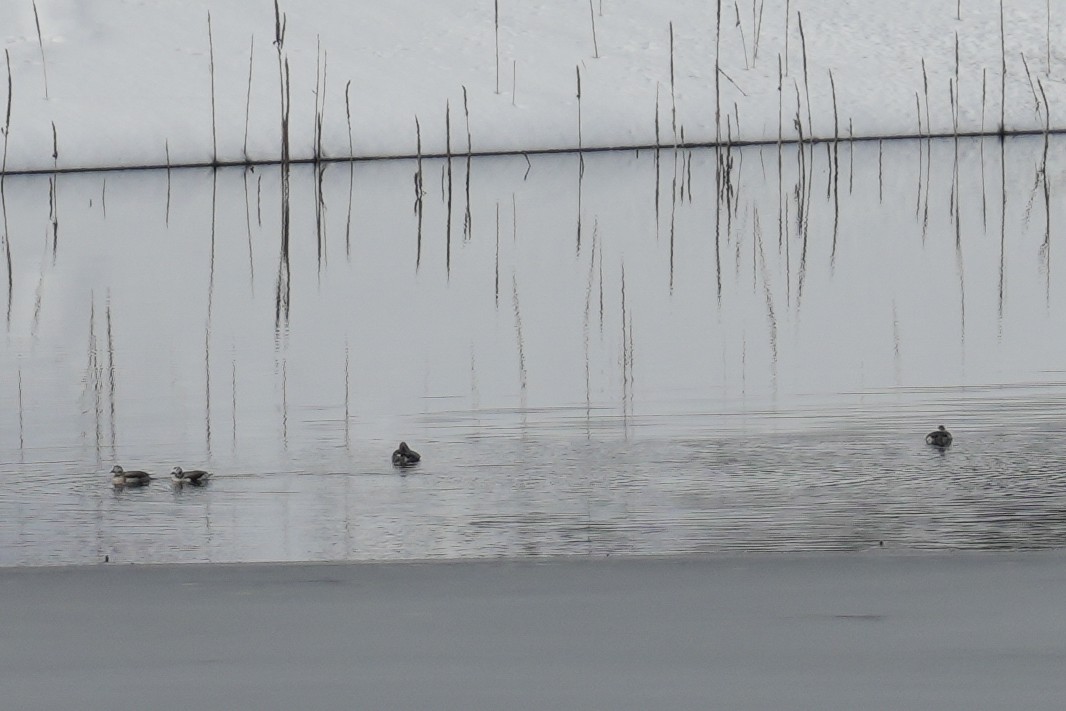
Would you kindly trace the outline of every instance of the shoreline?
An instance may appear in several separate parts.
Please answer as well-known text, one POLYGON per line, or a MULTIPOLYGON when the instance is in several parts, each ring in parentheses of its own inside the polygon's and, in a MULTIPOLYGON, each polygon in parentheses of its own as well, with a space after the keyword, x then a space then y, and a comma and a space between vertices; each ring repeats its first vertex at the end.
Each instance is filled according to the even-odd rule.
POLYGON ((1037 549, 909 548, 875 547, 858 550, 835 550, 757 551, 743 550, 702 553, 562 554, 503 556, 439 557, 363 559, 256 560, 242 561, 101 561, 94 563, 73 563, 10 565, 0 565, 0 576, 13 571, 63 571, 96 570, 108 568, 133 569, 175 569, 186 570, 224 568, 245 569, 254 568, 345 567, 462 566, 577 564, 648 563, 705 563, 739 561, 779 562, 784 561, 814 561, 822 559, 861 559, 884 558, 906 560, 927 560, 941 558, 984 558, 1037 557, 1060 558, 1066 565, 1066 546, 1059 548, 1041 548, 1037 549))
MULTIPOLYGON (((508 148, 504 149, 442 152, 349 155, 345 156, 316 156, 291 158, 286 162, 289 166, 428 160, 453 160, 485 158, 574 155, 652 151, 703 150, 731 150, 749 147, 788 146, 809 146, 880 142, 904 142, 918 140, 1005 139, 1060 136, 1066 133, 1066 127, 1045 128, 915 133, 890 133, 881 135, 827 136, 738 139, 723 141, 687 141, 674 143, 590 146, 546 147, 523 149, 508 148)), ((138 171, 146 171, 278 167, 284 162, 279 158, 250 158, 245 160, 189 161, 182 162, 118 165, 47 167, 0 170, 0 176, 8 177, 138 171)))

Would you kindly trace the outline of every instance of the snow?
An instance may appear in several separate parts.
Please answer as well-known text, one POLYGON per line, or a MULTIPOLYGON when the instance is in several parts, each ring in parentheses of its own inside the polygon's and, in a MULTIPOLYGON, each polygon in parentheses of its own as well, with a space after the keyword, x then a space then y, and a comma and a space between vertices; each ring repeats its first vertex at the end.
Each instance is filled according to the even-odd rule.
POLYGON ((1059 709, 1065 696, 1066 620, 1060 613, 1065 560, 1061 553, 906 556, 874 553, 865 555, 573 560, 341 565, 115 566, 45 569, 0 569, 5 614, 0 621, 0 676, 5 708, 102 710, 207 708, 574 709, 941 709, 1008 708, 1059 709))
MULTIPOLYGON (((354 153, 360 156, 415 154, 417 117, 426 154, 446 150, 446 105, 450 110, 451 150, 466 152, 465 101, 474 151, 551 149, 578 145, 577 70, 581 73, 581 144, 587 147, 655 143, 656 105, 661 143, 715 139, 715 4, 699 0, 664 3, 620 0, 563 3, 499 2, 498 62, 493 3, 424 0, 402 4, 329 1, 280 4, 288 22, 283 50, 290 74, 292 155, 313 155, 316 71, 322 59, 325 155, 349 155, 348 104, 354 153), (673 85, 671 81, 671 27, 673 34, 673 85)), ((242 160, 247 120, 247 157, 266 161, 279 155, 279 67, 272 2, 199 2, 38 0, 39 46, 32 0, 11 0, 0 5, 0 42, 10 57, 12 91, 8 170, 52 168, 53 124, 62 168, 166 163, 209 162, 213 156, 208 14, 213 38, 218 159, 242 160)), ((934 131, 953 131, 951 96, 959 96, 959 130, 995 130, 1001 110, 999 4, 993 0, 953 2, 790 2, 778 0, 723 4, 720 45, 722 134, 754 140, 796 135, 793 120, 799 114, 805 135, 874 135, 914 132, 927 113, 934 131), (779 104, 779 60, 787 71, 779 104), (832 72, 839 122, 834 123, 832 72)), ((1040 0, 1014 0, 1004 5, 1005 123, 1011 129, 1041 128, 1045 119, 1034 103, 1034 89, 1047 95, 1053 125, 1066 97, 1062 43, 1066 17, 1040 0)))

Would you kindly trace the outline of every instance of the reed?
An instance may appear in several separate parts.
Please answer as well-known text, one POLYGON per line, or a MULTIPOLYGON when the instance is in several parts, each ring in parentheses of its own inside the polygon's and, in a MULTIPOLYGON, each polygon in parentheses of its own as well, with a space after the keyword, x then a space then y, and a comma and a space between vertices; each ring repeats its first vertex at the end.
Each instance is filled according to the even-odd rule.
POLYGON ((958 140, 958 115, 956 91, 956 87, 953 79, 949 77, 949 99, 951 108, 953 127, 953 136, 956 141, 958 140))
POLYGON ((659 112, 659 103, 660 85, 657 81, 656 86, 655 103, 654 124, 655 146, 657 148, 661 147, 659 112))
POLYGON ((578 144, 578 148, 579 152, 583 148, 582 133, 581 102, 581 98, 582 94, 581 89, 581 81, 580 66, 576 65, 576 82, 577 114, 578 144))
POLYGON ((1047 20, 1046 27, 1046 51, 1047 73, 1050 77, 1051 71, 1050 33, 1051 15, 1051 0, 1046 0, 1046 16, 1047 20))
POLYGON ((808 131, 813 139, 813 126, 809 88, 808 67, 805 37, 802 21, 802 14, 798 10, 797 15, 798 26, 801 39, 801 43, 806 100, 808 119, 808 131))
POLYGON ((738 0, 734 0, 735 18, 735 25, 740 35, 743 54, 746 70, 751 68, 748 57, 748 51, 744 32, 740 16, 738 0))
POLYGON ((450 166, 450 160, 452 156, 450 123, 450 101, 446 100, 445 122, 446 142, 445 146, 446 148, 445 154, 449 161, 449 168, 450 166))
POLYGON ((350 102, 350 91, 351 79, 346 83, 345 90, 345 104, 349 143, 349 161, 354 160, 354 150, 352 132, 352 128, 350 102))
POLYGON ((669 24, 669 40, 670 62, 669 61, 670 75, 671 109, 671 121, 675 148, 678 142, 678 136, 676 118, 675 70, 674 53, 674 35, 672 21, 669 24))
POLYGON ((1044 111, 1045 115, 1044 127, 1045 147, 1045 157, 1046 159, 1047 144, 1047 140, 1051 130, 1050 123, 1050 106, 1047 99, 1042 80, 1041 81, 1038 77, 1037 82, 1040 93, 1043 98, 1044 111))
MULTIPOLYGON (((717 9, 715 49, 715 78, 714 82, 715 96, 715 110, 716 146, 721 144, 721 126, 720 117, 721 113, 720 106, 720 49, 721 27, 721 0, 716 0, 717 9)), ((786 52, 787 50, 787 31, 786 33, 786 52)))
POLYGON ((321 126, 320 115, 320 102, 322 93, 321 88, 321 69, 322 57, 320 41, 320 36, 316 36, 316 81, 313 95, 315 103, 314 108, 313 135, 312 139, 313 163, 318 164, 320 157, 319 151, 321 142, 320 137, 320 130, 321 126))
POLYGON ((47 71, 43 43, 43 39, 36 2, 34 1, 32 4, 39 47, 41 57, 45 99, 49 99, 47 71))
POLYGON ((207 12, 207 22, 209 45, 210 88, 211 102, 212 153, 212 165, 218 165, 217 143, 216 120, 215 79, 215 70, 213 44, 213 37, 210 11, 207 12))
POLYGON ((986 67, 982 72, 981 116, 981 134, 985 134, 985 111, 986 105, 987 71, 986 67))
POLYGON ((0 167, 0 172, 5 176, 7 172, 6 167, 10 134, 11 113, 13 98, 11 65, 9 51, 5 48, 5 55, 7 70, 7 101, 4 126, 2 131, 4 138, 4 146, 2 164, 0 167))
POLYGON ((790 17, 790 0, 786 0, 785 7, 785 35, 784 58, 784 74, 789 76, 789 66, 788 62, 789 54, 790 17))
POLYGON ((999 134, 1001 138, 1005 135, 1005 85, 1006 71, 1005 38, 1004 15, 1003 0, 1000 0, 999 6, 1001 50, 1001 117, 999 127, 999 134))
POLYGON ((415 117, 416 133, 416 155, 418 176, 422 176, 422 156, 420 124, 417 114, 415 117))
POLYGON ((926 131, 927 137, 931 132, 931 128, 929 90, 928 80, 924 56, 921 61, 923 80, 923 88, 925 97, 926 117, 926 131))
POLYGON ((246 112, 244 130, 243 155, 246 162, 249 161, 248 150, 247 151, 249 129, 250 111, 251 92, 253 72, 254 44, 254 34, 252 34, 250 42, 248 77, 246 99, 246 112))
POLYGON ((594 47, 594 58, 599 58, 597 37, 596 34, 595 15, 593 3, 593 0, 589 0, 589 5, 591 25, 592 36, 594 47))
POLYGON ((472 143, 470 125, 470 116, 468 106, 468 96, 467 89, 464 84, 462 87, 463 93, 463 103, 467 141, 467 153, 468 159, 472 154, 472 143))
POLYGON ((1037 89, 1033 81, 1024 53, 1021 53, 1021 58, 1034 102, 1035 111, 1038 119, 1040 115, 1041 102, 1037 92, 1037 89))
POLYGON ((280 11, 278 0, 275 0, 275 39, 274 44, 277 50, 279 75, 280 126, 281 136, 281 153, 280 160, 284 171, 288 167, 290 160, 288 120, 289 112, 289 105, 288 98, 290 93, 287 80, 288 74, 288 64, 284 54, 284 39, 287 26, 287 17, 280 11))
POLYGON ((759 0, 757 14, 756 11, 756 5, 754 2, 752 7, 753 17, 753 43, 752 66, 754 67, 757 63, 757 59, 761 36, 761 30, 763 18, 763 12, 765 3, 764 0, 759 0))
POLYGON ((779 166, 781 157, 780 155, 783 138, 783 71, 782 56, 779 52, 778 57, 778 84, 777 88, 779 100, 779 121, 777 143, 779 158, 779 166))
POLYGON ((326 157, 324 152, 323 137, 324 122, 327 92, 328 70, 328 51, 324 50, 322 56, 322 74, 321 93, 317 101, 318 110, 316 116, 316 128, 317 142, 315 150, 315 157, 316 163, 326 157))
POLYGON ((516 83, 517 81, 516 60, 512 60, 512 106, 516 106, 516 83))
POLYGON ((830 68, 828 71, 831 87, 831 92, 833 108, 834 124, 834 142, 839 141, 839 127, 838 112, 834 78, 832 70, 830 68))
POLYGON ((171 200, 171 166, 169 150, 169 140, 165 138, 166 176, 167 174, 167 196, 165 208, 165 224, 169 227, 169 212, 171 200))

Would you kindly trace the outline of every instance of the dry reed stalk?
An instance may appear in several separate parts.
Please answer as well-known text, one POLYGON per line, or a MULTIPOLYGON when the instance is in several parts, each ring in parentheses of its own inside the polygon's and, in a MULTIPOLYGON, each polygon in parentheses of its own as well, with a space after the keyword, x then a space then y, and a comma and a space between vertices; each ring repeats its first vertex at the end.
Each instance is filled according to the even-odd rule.
MULTIPOLYGON (((721 0, 717 0, 716 38, 715 45, 715 113, 716 135, 716 145, 720 145, 721 141, 720 106, 720 49, 721 27, 721 0)), ((787 46, 787 32, 786 34, 786 48, 787 46)))
POLYGON ((678 136, 676 118, 676 103, 675 80, 674 43, 674 36, 672 22, 669 22, 670 68, 671 104, 671 122, 675 148, 678 142, 678 136))
POLYGON ((579 151, 582 150, 583 143, 582 138, 581 100, 581 83, 580 66, 576 65, 576 80, 577 94, 576 92, 577 104, 578 132, 578 147, 579 151))
POLYGON ((746 39, 741 22, 739 8, 739 4, 737 0, 735 0, 734 3, 736 23, 735 24, 740 34, 743 53, 745 64, 745 69, 747 70, 751 68, 748 60, 748 55, 746 43, 746 39))
POLYGON ((287 202, 287 182, 284 178, 287 172, 290 159, 288 122, 290 93, 287 80, 288 74, 288 63, 284 55, 284 37, 287 27, 287 18, 280 11, 278 0, 275 0, 275 44, 278 55, 279 79, 280 122, 281 138, 281 154, 280 158, 283 170, 283 199, 287 202))
POLYGON ((207 19, 209 46, 210 77, 211 99, 212 142, 212 165, 218 165, 217 146, 216 123, 215 82, 215 73, 212 29, 210 12, 207 12, 207 19))
POLYGON ((764 0, 759 0, 758 7, 758 12, 756 17, 755 5, 753 2, 753 20, 754 30, 752 64, 753 68, 757 63, 757 58, 761 37, 761 31, 763 16, 763 12, 765 3, 764 0))
POLYGON ((595 14, 592 0, 589 0, 590 17, 591 23, 592 35, 594 46, 594 58, 599 58, 597 38, 596 37, 595 14))
POLYGON ((41 57, 45 99, 49 98, 46 64, 43 43, 43 38, 40 25, 38 12, 35 0, 32 4, 41 57))
POLYGON ((657 81, 656 85, 655 104, 654 124, 655 142, 656 149, 661 146, 660 133, 659 108, 659 97, 660 85, 657 81))
POLYGON ((828 71, 830 80, 834 120, 834 141, 839 141, 839 131, 838 112, 835 87, 835 83, 832 71, 830 68, 828 71))
POLYGON ((446 156, 449 160, 449 170, 450 168, 450 159, 452 156, 451 142, 450 127, 450 101, 446 100, 445 126, 446 132, 446 150, 445 152, 446 156))
POLYGON ((1045 120, 1045 127, 1044 131, 1045 139, 1045 153, 1047 149, 1047 138, 1050 132, 1050 108, 1042 82, 1038 77, 1037 82, 1040 92, 1040 93, 1044 100, 1045 120))
POLYGON ((318 144, 316 148, 316 160, 326 157, 324 152, 323 143, 323 132, 326 101, 328 80, 328 51, 324 49, 322 59, 322 89, 317 118, 317 128, 318 144))
POLYGON ((982 90, 981 113, 981 134, 985 134, 985 117, 986 97, 987 75, 987 67, 982 72, 982 90))
POLYGON ((921 61, 923 80, 923 87, 925 96, 926 116, 926 131, 927 135, 931 134, 931 128, 929 92, 927 74, 924 56, 921 61))
POLYGON ((0 165, 0 174, 6 175, 6 166, 10 136, 10 124, 13 95, 12 90, 12 77, 9 50, 5 49, 5 55, 7 70, 7 101, 4 128, 2 132, 4 136, 4 147, 2 165, 0 165))
POLYGON ((320 135, 319 133, 321 125, 319 107, 321 93, 321 66, 322 56, 320 44, 320 36, 316 36, 316 82, 313 94, 315 103, 314 108, 313 137, 312 143, 313 159, 317 165, 319 159, 320 135))
POLYGON ((797 18, 801 41, 806 101, 807 105, 808 121, 808 131, 813 140, 813 124, 811 112, 809 87, 807 55, 804 30, 803 29, 801 12, 797 11, 797 18))
POLYGON ((424 193, 423 188, 423 173, 421 136, 419 119, 415 115, 416 133, 416 151, 417 169, 415 178, 416 192, 416 200, 420 202, 424 193))
POLYGON ((351 79, 346 83, 345 90, 345 104, 349 143, 349 159, 350 161, 354 159, 354 151, 352 133, 352 128, 350 104, 350 89, 351 79))
POLYGON ((246 114, 244 132, 243 154, 246 162, 249 160, 247 148, 249 127, 252 78, 254 51, 254 33, 250 41, 249 65, 248 80, 246 98, 246 114))
POLYGON ((782 145, 783 133, 783 79, 782 56, 779 52, 778 57, 778 80, 779 112, 779 123, 777 144, 779 156, 779 166, 781 158, 780 154, 782 145))
POLYGON ((1036 87, 1031 76, 1024 53, 1021 53, 1021 57, 1027 78, 1034 101, 1036 114, 1039 118, 1040 112, 1041 104, 1036 87))
POLYGON ((512 60, 512 106, 516 106, 516 60, 512 60))
POLYGON ((790 21, 790 0, 786 0, 785 6, 786 10, 785 35, 784 60, 784 74, 789 76, 789 67, 788 63, 789 53, 788 51, 789 47, 790 21))
POLYGON ((462 87, 463 91, 463 104, 467 137, 467 156, 469 157, 472 153, 472 146, 470 126, 467 89, 464 84, 462 87))
POLYGON ((999 134, 1001 137, 1005 135, 1005 83, 1006 73, 1005 36, 1004 17, 1003 0, 1000 0, 999 4, 1001 47, 1001 118, 999 126, 999 134))
POLYGON ((949 99, 952 113, 953 131, 953 136, 957 142, 958 139, 958 115, 956 95, 956 89, 953 79, 949 77, 949 99))

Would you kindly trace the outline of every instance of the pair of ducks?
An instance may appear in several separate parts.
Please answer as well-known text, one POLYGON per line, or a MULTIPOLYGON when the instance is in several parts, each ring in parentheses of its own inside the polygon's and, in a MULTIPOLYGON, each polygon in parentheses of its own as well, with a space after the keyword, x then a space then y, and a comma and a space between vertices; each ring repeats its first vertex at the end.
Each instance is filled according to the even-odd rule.
MULTIPOLYGON (((116 465, 111 469, 112 483, 116 486, 141 486, 147 484, 152 478, 148 472, 139 470, 126 471, 120 465, 116 465)), ((211 476, 209 472, 202 470, 192 470, 186 471, 179 467, 173 467, 171 474, 172 481, 177 484, 188 484, 197 486, 205 483, 211 476)), ((417 464, 421 459, 420 454, 413 450, 404 442, 400 442, 398 447, 392 454, 392 463, 399 467, 408 467, 417 464)))
POLYGON ((939 425, 937 430, 929 433, 925 439, 926 443, 941 448, 946 448, 952 444, 952 435, 943 425, 939 425))
MULTIPOLYGON (((152 478, 148 472, 139 470, 127 471, 116 464, 111 470, 112 482, 115 486, 141 486, 147 484, 152 478)), ((202 470, 184 470, 177 465, 171 472, 171 480, 177 484, 190 484, 196 486, 203 484, 211 476, 209 472, 202 470)))

